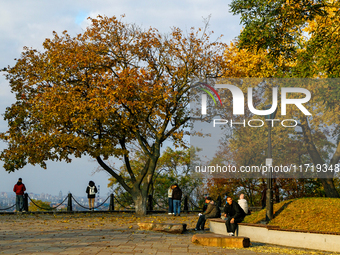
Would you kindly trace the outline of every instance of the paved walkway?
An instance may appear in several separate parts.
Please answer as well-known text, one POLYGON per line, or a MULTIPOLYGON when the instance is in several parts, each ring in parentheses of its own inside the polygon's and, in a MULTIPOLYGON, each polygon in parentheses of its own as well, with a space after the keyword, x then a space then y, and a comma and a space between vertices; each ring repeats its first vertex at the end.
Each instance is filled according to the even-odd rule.
MULTIPOLYGON (((89 216, 83 215, 58 216, 48 215, 12 215, 0 216, 0 254, 68 254, 89 254, 93 255, 124 254, 174 254, 178 255, 185 254, 262 254, 267 249, 267 254, 291 253, 292 254, 328 254, 326 253, 310 253, 309 251, 277 248, 262 244, 252 244, 259 247, 247 249, 231 249, 212 247, 206 247, 191 243, 191 238, 195 231, 189 231, 184 234, 171 234, 148 231, 142 231, 138 230, 135 222, 142 219, 138 218, 131 218, 127 216, 120 217, 103 215, 98 215, 89 216)), ((146 221, 157 220, 158 216, 151 216, 142 220, 146 221)), ((186 220, 191 222, 198 217, 194 217, 186 220)))

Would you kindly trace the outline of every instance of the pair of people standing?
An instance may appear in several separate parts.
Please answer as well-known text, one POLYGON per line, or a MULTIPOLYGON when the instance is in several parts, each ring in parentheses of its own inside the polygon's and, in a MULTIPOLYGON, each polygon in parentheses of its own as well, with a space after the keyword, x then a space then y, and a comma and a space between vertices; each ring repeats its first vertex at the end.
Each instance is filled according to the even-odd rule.
MULTIPOLYGON (((25 185, 22 182, 22 178, 19 178, 17 183, 14 186, 13 190, 16 194, 16 211, 19 212, 23 211, 24 207, 24 200, 23 196, 26 189, 25 185)), ((93 181, 90 181, 88 186, 86 190, 86 192, 88 195, 89 205, 89 209, 92 210, 93 210, 94 207, 95 195, 97 193, 97 189, 93 181)))
POLYGON ((176 215, 180 216, 180 210, 181 204, 182 192, 178 185, 176 184, 173 185, 172 184, 168 190, 168 201, 169 207, 168 214, 176 216, 176 215))

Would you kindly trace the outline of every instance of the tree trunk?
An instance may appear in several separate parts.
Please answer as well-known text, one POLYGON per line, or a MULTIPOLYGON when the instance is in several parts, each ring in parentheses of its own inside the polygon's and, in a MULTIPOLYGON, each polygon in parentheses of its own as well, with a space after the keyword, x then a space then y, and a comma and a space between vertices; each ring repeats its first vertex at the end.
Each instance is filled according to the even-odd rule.
POLYGON ((323 186, 325 191, 326 197, 339 198, 339 195, 334 185, 334 183, 333 178, 321 178, 320 180, 323 186))
POLYGON ((146 215, 147 211, 147 197, 142 195, 141 193, 140 193, 135 196, 132 196, 133 199, 135 204, 135 209, 136 215, 137 215, 141 216, 146 215))
MULTIPOLYGON (((304 139, 307 147, 307 150, 312 160, 314 165, 318 165, 318 164, 322 165, 324 162, 316 148, 316 147, 313 141, 311 131, 307 121, 307 117, 303 117, 302 119, 301 117, 301 125, 303 132, 304 139)), ((326 172, 325 174, 324 172, 322 178, 319 178, 323 186, 325 193, 327 197, 338 198, 339 198, 339 195, 334 185, 333 176, 333 172, 326 172)))
POLYGON ((130 187, 126 184, 125 180, 112 169, 107 165, 102 160, 100 157, 96 157, 98 162, 103 168, 105 170, 109 173, 115 178, 116 178, 119 183, 131 196, 135 204, 135 211, 137 215, 146 215, 147 209, 147 202, 146 204, 149 185, 149 181, 145 178, 144 182, 140 183, 138 183, 135 179, 134 182, 135 180, 134 186, 130 187))
MULTIPOLYGON (((149 156, 146 164, 142 170, 135 176, 131 168, 130 163, 128 157, 125 157, 125 164, 129 172, 130 178, 130 182, 132 183, 132 187, 130 187, 122 176, 117 173, 110 167, 98 156, 97 161, 101 166, 105 170, 112 175, 127 192, 131 195, 133 200, 135 204, 135 210, 136 214, 141 216, 146 215, 147 211, 147 203, 148 193, 156 167, 157 161, 160 155, 160 146, 158 142, 153 147, 153 154, 149 156)), ((123 141, 122 144, 122 148, 125 148, 123 141)))

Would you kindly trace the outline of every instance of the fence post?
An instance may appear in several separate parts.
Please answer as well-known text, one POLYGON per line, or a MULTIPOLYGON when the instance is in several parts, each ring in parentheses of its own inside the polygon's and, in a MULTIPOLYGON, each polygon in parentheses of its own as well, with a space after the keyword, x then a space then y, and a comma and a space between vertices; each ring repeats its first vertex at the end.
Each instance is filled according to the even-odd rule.
POLYGON ((184 198, 184 212, 186 212, 187 214, 188 210, 188 197, 187 194, 184 198))
POLYGON ((28 194, 26 193, 24 193, 23 198, 23 210, 27 212, 28 212, 28 194))
POLYGON ((148 195, 148 210, 151 211, 153 210, 152 201, 152 195, 150 195, 152 194, 148 195))
POLYGON ((114 211, 114 195, 112 194, 110 194, 110 198, 109 211, 114 211))
POLYGON ((217 203, 218 207, 221 207, 222 205, 222 199, 220 195, 219 195, 217 199, 217 203))
POLYGON ((68 201, 67 210, 68 212, 72 212, 72 195, 70 192, 68 195, 68 201))

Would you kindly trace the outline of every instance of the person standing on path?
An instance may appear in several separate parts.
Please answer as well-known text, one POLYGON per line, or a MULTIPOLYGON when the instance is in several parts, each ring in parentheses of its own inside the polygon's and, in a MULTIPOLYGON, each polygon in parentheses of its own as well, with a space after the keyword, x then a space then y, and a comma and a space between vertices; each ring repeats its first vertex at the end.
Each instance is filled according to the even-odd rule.
POLYGON ((168 211, 168 215, 172 215, 174 214, 173 209, 173 198, 172 200, 173 186, 175 185, 171 185, 168 190, 168 203, 169 207, 168 211))
POLYGON ((90 181, 88 186, 86 190, 86 192, 88 195, 89 206, 89 210, 94 210, 95 194, 97 193, 97 189, 93 181, 90 181))
POLYGON ((174 216, 178 215, 179 217, 180 215, 180 210, 181 204, 182 192, 178 185, 176 184, 174 184, 174 186, 172 194, 173 204, 174 216))
POLYGON ((16 194, 16 212, 21 212, 23 209, 24 204, 24 200, 23 196, 25 191, 26 191, 26 187, 25 186, 22 182, 22 178, 19 178, 17 183, 14 186, 13 190, 16 194))

